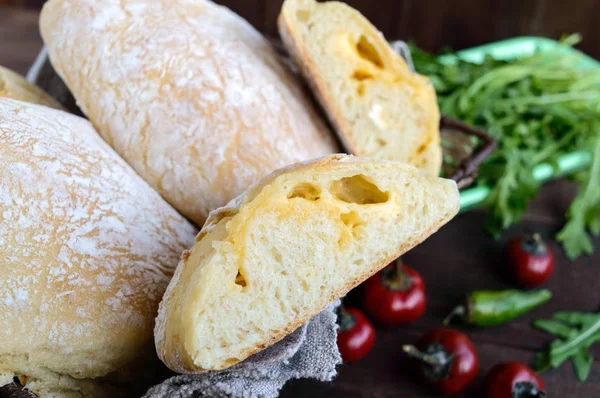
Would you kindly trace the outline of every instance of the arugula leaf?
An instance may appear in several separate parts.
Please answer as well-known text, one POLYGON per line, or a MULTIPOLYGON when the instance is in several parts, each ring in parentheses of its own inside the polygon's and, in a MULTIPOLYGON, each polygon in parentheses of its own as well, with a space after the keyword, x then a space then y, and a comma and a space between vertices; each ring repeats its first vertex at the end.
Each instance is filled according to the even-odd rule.
POLYGON ((593 357, 588 353, 586 348, 582 347, 573 357, 572 361, 577 376, 580 381, 585 381, 589 375, 592 365, 593 361, 593 357))
POLYGON ((538 353, 536 367, 540 371, 550 368, 556 368, 569 359, 571 359, 576 373, 578 377, 581 381, 585 381, 589 375, 592 365, 593 359, 588 350, 591 345, 600 340, 600 313, 562 312, 556 312, 550 320, 537 320, 532 323, 533 327, 551 334, 558 336, 550 345, 548 350, 538 353))
MULTIPOLYGON (((562 243, 568 257, 573 258, 593 250, 593 244, 590 235, 600 235, 600 153, 600 71, 596 68, 581 69, 577 66, 581 56, 575 53, 542 52, 508 61, 486 57, 480 65, 455 58, 448 60, 422 51, 412 45, 413 62, 418 72, 429 76, 436 90, 441 112, 485 129, 498 140, 498 148, 480 167, 477 184, 492 186, 492 191, 483 205, 490 210, 486 229, 496 236, 521 218, 531 200, 539 190, 541 183, 534 178, 533 167, 543 162, 556 166, 559 157, 570 152, 583 150, 594 152, 591 168, 576 175, 579 185, 579 191, 567 214, 568 221, 557 237, 562 243)), ((564 45, 575 45, 581 37, 574 35, 564 38, 564 45)))
POLYGON ((589 254, 593 254, 593 243, 585 230, 589 230, 592 235, 600 235, 600 222, 597 216, 600 212, 600 130, 596 138, 592 167, 580 176, 580 189, 576 198, 570 207, 567 213, 568 222, 558 234, 557 239, 562 242, 566 253, 569 258, 573 259, 584 253, 589 254))
POLYGON ((570 327, 559 321, 550 319, 551 320, 537 320, 532 323, 535 328, 557 336, 562 338, 566 338, 570 335, 571 329, 570 327))

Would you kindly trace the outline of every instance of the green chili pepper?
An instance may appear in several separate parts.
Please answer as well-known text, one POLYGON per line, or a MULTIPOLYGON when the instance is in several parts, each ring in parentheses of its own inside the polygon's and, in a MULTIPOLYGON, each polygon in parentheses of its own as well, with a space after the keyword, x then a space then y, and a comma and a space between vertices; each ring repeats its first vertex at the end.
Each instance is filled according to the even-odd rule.
POLYGON ((552 295, 550 291, 545 289, 526 291, 514 290, 492 291, 482 290, 472 292, 466 296, 465 303, 456 307, 446 319, 445 324, 449 323, 454 316, 458 316, 466 323, 478 326, 495 326, 512 320, 528 312, 549 300, 552 295))

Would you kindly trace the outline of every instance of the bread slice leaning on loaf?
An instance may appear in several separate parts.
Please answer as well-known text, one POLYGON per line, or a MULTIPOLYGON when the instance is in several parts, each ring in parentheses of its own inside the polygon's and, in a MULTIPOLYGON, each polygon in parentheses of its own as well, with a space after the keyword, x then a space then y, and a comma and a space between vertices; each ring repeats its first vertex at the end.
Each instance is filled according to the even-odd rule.
POLYGON ((161 303, 155 329, 155 339, 158 355, 173 371, 189 373, 228 368, 281 339, 335 300, 433 233, 455 215, 459 208, 459 197, 455 182, 425 175, 414 167, 396 162, 358 158, 346 155, 336 155, 309 162, 289 166, 267 176, 225 207, 212 212, 191 250, 184 255, 161 303))
POLYGON ((0 97, 0 387, 17 377, 26 388, 42 397, 114 397, 121 391, 125 397, 136 395, 124 393, 146 375, 152 362, 159 363, 154 354, 152 335, 157 308, 182 251, 193 243, 196 230, 139 177, 102 139, 85 119, 46 107, 0 97))
POLYGON ((391 48, 383 36, 366 18, 346 4, 334 1, 319 3, 313 0, 285 0, 278 21, 280 35, 286 47, 298 65, 330 119, 347 150, 356 155, 400 161, 411 164, 435 176, 439 175, 442 159, 439 129, 440 116, 434 89, 427 78, 411 71, 404 60, 391 48))
POLYGON ((72 92, 82 110, 105 140, 152 186, 184 216, 201 226, 210 211, 224 205, 266 174, 288 164, 338 152, 337 144, 291 72, 283 66, 269 42, 248 23, 228 9, 205 0, 50 0, 44 6, 40 20, 40 29, 53 66, 72 92))
POLYGON ((31 103, 42 105, 61 110, 65 109, 52 97, 40 88, 26 80, 25 78, 9 69, 0 66, 0 97, 10 98, 31 103))

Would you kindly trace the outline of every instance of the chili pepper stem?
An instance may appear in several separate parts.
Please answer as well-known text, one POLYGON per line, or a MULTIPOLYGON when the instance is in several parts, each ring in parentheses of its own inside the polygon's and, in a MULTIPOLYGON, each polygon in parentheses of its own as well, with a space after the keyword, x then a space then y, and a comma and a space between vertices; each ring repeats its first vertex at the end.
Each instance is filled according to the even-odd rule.
POLYGON ((540 234, 536 232, 523 239, 521 246, 525 251, 534 255, 539 256, 546 254, 547 249, 544 243, 540 234))
POLYGON ((393 267, 383 272, 382 277, 382 283, 386 286, 391 290, 396 291, 405 291, 411 288, 412 284, 412 279, 410 275, 403 269, 403 264, 401 258, 398 258, 394 263, 393 267))
POLYGON ((530 382, 517 382, 513 388, 513 396, 520 398, 543 398, 547 397, 547 394, 539 389, 536 385, 530 382))
POLYGON ((443 321, 443 326, 448 326, 454 317, 455 319, 456 315, 461 317, 465 315, 467 310, 465 306, 463 305, 459 305, 453 309, 443 321))
POLYGON ((429 365, 434 366, 439 366, 439 361, 435 355, 424 353, 419 350, 413 345, 403 345, 402 348, 405 353, 409 356, 417 359, 429 365))
POLYGON ((449 375, 450 369, 454 360, 454 355, 446 351, 445 347, 436 342, 427 347, 425 352, 421 351, 414 346, 410 345, 404 345, 402 348, 407 355, 420 361, 422 365, 422 369, 427 378, 431 380, 440 380, 445 378, 449 375))
POLYGON ((343 331, 350 329, 354 326, 355 322, 355 320, 354 316, 346 311, 344 305, 340 304, 337 309, 336 311, 337 313, 339 329, 343 331))

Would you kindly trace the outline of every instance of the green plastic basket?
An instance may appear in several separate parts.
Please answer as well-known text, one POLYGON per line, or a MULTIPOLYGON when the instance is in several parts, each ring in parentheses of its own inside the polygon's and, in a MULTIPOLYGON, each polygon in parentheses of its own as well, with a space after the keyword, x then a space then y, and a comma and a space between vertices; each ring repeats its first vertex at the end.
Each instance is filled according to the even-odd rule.
MULTIPOLYGON (((519 37, 462 50, 457 53, 460 58, 472 62, 482 62, 485 56, 489 54, 496 58, 507 60, 532 54, 536 51, 552 52, 550 51, 575 53, 581 56, 580 68, 600 68, 600 62, 570 47, 563 45, 556 41, 547 38, 535 37, 519 37)), ((571 173, 587 166, 591 163, 591 154, 584 151, 570 153, 561 157, 556 168, 548 164, 541 164, 535 167, 533 173, 535 180, 544 181, 571 173)), ((488 186, 479 186, 461 191, 460 198, 461 211, 468 210, 482 203, 487 197, 492 189, 488 186)), ((452 56, 444 56, 443 60, 452 62, 452 56)))

